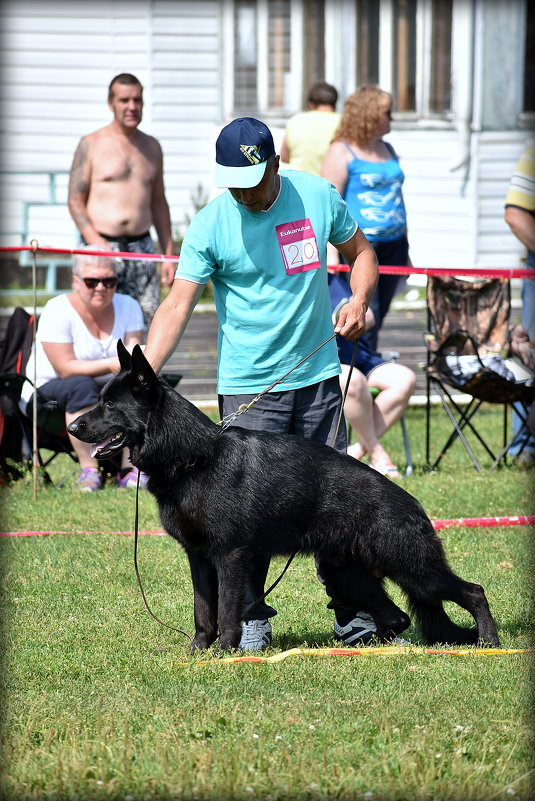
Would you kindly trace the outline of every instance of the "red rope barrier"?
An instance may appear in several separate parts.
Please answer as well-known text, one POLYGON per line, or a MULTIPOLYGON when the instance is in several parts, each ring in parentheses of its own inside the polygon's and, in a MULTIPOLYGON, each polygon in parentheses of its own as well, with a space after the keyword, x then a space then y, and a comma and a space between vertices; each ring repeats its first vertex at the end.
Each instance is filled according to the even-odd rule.
MULTIPOLYGON (((440 268, 412 267, 397 265, 379 265, 379 272, 383 274, 404 275, 445 275, 461 277, 466 276, 471 276, 530 279, 535 278, 535 270, 523 268, 440 268)), ((52 253, 73 255, 82 254, 114 258, 144 260, 161 262, 165 261, 178 262, 180 257, 157 254, 135 253, 119 251, 111 251, 80 249, 61 249, 48 247, 30 246, 16 246, 12 247, 0 247, 0 253, 31 251, 37 253, 52 253)), ((328 265, 328 270, 335 272, 349 272, 349 265, 328 265)))
MULTIPOLYGON (((462 277, 465 276, 472 276, 509 278, 535 278, 535 269, 517 268, 429 268, 388 265, 379 265, 379 272, 382 274, 405 275, 442 275, 462 277)), ((339 272, 349 272, 349 266, 344 264, 338 265, 328 266, 328 271, 339 272)))
MULTIPOLYGON (((462 518, 437 520, 431 520, 434 530, 442 530, 454 527, 479 528, 535 525, 535 515, 516 515, 514 516, 462 518)), ((125 531, 105 532, 93 530, 95 531, 80 531, 76 532, 60 531, 32 531, 0 532, 0 537, 42 536, 56 534, 70 534, 75 533, 87 535, 93 534, 106 533, 121 535, 131 535, 133 531, 125 531)), ((138 532, 144 535, 165 535, 164 530, 148 530, 138 532)))
POLYGON ((432 521, 435 530, 441 530, 454 527, 478 528, 483 527, 513 526, 535 525, 535 516, 525 515, 527 516, 520 515, 518 516, 496 517, 464 518, 437 520, 432 521))
POLYGON ((17 246, 19 247, 0 247, 0 253, 29 251, 37 253, 52 253, 74 255, 72 254, 92 255, 112 258, 131 259, 153 261, 178 261, 180 257, 176 256, 161 255, 156 253, 152 254, 117 251, 90 250, 86 248, 82 249, 63 249, 47 247, 17 246))

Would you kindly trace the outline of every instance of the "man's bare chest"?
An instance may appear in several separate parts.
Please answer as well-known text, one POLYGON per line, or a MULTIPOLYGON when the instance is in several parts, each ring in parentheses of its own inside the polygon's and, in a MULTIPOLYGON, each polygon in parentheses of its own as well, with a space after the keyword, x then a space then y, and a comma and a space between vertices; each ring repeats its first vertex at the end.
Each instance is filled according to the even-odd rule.
POLYGON ((150 155, 139 148, 129 144, 109 142, 95 148, 92 155, 92 181, 105 183, 120 182, 135 184, 152 184, 156 175, 157 167, 150 155))

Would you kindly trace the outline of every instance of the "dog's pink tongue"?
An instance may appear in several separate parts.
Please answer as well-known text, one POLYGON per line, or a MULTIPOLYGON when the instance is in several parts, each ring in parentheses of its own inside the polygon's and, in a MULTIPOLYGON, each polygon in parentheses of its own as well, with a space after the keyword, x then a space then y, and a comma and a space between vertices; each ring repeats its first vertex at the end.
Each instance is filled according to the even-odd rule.
POLYGON ((92 446, 90 453, 91 457, 95 457, 98 456, 99 451, 102 449, 111 441, 112 437, 111 436, 109 437, 103 441, 92 446))

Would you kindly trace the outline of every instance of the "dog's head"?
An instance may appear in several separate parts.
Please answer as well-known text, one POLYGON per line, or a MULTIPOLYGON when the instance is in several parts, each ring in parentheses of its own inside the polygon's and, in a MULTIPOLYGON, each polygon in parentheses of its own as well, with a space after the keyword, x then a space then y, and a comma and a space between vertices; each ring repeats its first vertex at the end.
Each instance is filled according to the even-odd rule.
POLYGON ((159 405, 164 388, 138 345, 134 346, 131 356, 119 339, 117 349, 121 370, 104 386, 96 406, 88 412, 80 416, 68 426, 69 433, 84 442, 95 443, 90 455, 96 458, 109 458, 127 446, 131 451, 136 446, 142 446, 150 412, 159 405))

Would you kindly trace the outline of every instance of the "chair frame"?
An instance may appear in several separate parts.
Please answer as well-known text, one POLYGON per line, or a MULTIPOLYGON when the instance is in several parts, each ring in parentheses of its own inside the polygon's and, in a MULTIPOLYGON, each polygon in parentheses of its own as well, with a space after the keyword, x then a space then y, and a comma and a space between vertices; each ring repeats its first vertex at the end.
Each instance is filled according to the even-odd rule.
MULTIPOLYGON (((520 432, 527 428, 529 405, 535 396, 535 388, 526 388, 520 385, 516 386, 510 381, 487 368, 481 363, 481 369, 478 374, 493 384, 496 389, 496 400, 486 397, 482 394, 470 393, 468 385, 456 385, 454 380, 448 380, 442 375, 433 372, 432 366, 434 361, 429 342, 432 335, 428 333, 425 337, 427 346, 426 382, 426 467, 430 470, 437 469, 442 459, 454 442, 459 439, 464 447, 473 465, 479 473, 483 470, 464 433, 468 429, 492 459, 491 470, 502 464, 507 464, 508 451, 520 432), (493 450, 480 434, 471 421, 484 402, 488 402, 494 405, 503 403, 503 427, 502 446, 499 451, 493 450), (453 430, 432 464, 430 455, 431 445, 431 393, 432 387, 436 388, 441 404, 453 426, 453 430), (508 417, 509 407, 514 407, 521 420, 521 429, 508 437, 508 417), (469 396, 469 401, 465 406, 453 396, 452 388, 469 396)), ((473 353, 479 358, 477 343, 467 330, 461 328, 450 330, 449 337, 461 336, 471 343, 473 353)), ((429 333, 434 329, 432 313, 428 302, 427 327, 429 333)), ((435 358, 443 346, 443 341, 439 346, 435 358)), ((526 447, 524 442, 520 452, 526 447)))
MULTIPOLYGON (((464 409, 455 399, 443 381, 438 378, 426 375, 427 391, 426 416, 426 465, 429 470, 437 469, 443 457, 457 438, 459 438, 474 466, 480 472, 484 471, 463 432, 467 426, 493 461, 489 469, 493 469, 502 462, 506 463, 509 449, 517 437, 519 432, 515 432, 512 437, 508 438, 508 412, 510 403, 503 403, 503 446, 497 454, 492 450, 472 424, 471 420, 481 406, 486 401, 472 396, 464 409), (430 465, 430 434, 431 406, 430 397, 432 383, 436 387, 442 405, 454 428, 435 460, 430 465)), ((516 400, 515 409, 522 422, 521 431, 527 426, 528 406, 524 401, 516 400)), ((519 453, 526 447, 524 442, 519 453)))

